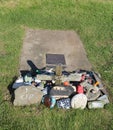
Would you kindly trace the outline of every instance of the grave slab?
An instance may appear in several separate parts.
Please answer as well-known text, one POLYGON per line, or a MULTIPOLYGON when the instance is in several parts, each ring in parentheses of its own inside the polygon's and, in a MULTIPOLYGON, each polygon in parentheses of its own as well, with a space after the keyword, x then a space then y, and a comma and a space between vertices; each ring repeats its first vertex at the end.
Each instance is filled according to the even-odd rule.
MULTIPOLYGON (((88 60, 87 55, 81 40, 80 39, 80 38, 75 31, 69 31, 51 30, 39 30, 27 29, 22 48, 20 60, 20 70, 29 70, 32 68, 36 69, 36 68, 40 69, 46 67, 47 65, 47 58, 48 54, 53 54, 53 57, 49 57, 50 58, 48 61, 52 59, 53 58, 53 60, 55 55, 59 55, 64 56, 65 61, 61 61, 66 65, 66 70, 69 71, 80 69, 91 70, 91 66, 92 67, 89 61, 88 60)), ((62 59, 61 57, 60 60, 62 59)))

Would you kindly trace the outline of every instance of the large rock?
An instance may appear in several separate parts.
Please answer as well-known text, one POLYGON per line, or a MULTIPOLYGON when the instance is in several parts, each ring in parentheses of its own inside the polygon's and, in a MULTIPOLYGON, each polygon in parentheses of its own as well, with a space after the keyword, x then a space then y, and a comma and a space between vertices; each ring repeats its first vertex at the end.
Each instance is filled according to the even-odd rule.
POLYGON ((78 94, 76 95, 72 98, 71 103, 72 108, 77 109, 84 109, 86 107, 87 103, 87 98, 85 94, 78 94))
POLYGON ((32 86, 22 86, 18 88, 15 90, 15 95, 14 106, 20 106, 29 105, 33 104, 40 103, 42 98, 43 94, 40 89, 37 88, 32 86))

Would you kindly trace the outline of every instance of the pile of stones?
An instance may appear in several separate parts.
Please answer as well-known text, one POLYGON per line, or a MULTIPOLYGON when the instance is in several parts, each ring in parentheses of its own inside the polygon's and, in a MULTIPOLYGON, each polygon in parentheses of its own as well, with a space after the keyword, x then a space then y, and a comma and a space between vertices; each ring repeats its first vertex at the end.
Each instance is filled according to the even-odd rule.
POLYGON ((43 104, 48 107, 52 108, 56 106, 59 108, 69 109, 71 108, 78 109, 78 108, 82 109, 86 108, 86 107, 90 109, 93 108, 102 108, 107 104, 109 103, 108 95, 102 83, 100 78, 96 73, 92 71, 80 70, 76 70, 72 72, 64 71, 63 72, 59 66, 56 70, 52 68, 43 70, 36 70, 36 71, 35 75, 30 72, 26 74, 23 76, 18 77, 18 78, 15 82, 12 87, 14 90, 14 100, 13 102, 14 106, 22 106, 34 104, 43 104))

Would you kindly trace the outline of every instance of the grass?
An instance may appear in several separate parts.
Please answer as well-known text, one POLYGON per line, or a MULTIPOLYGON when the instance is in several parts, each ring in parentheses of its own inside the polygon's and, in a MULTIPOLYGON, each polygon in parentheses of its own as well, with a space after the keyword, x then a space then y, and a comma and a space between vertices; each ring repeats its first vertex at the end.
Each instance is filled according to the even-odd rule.
POLYGON ((0 103, 0 130, 17 130, 21 129, 30 130, 57 130, 55 129, 62 130, 97 130, 113 130, 113 106, 112 102, 113 92, 113 85, 112 81, 113 77, 113 2, 110 0, 73 0, 39 0, 0 0, 0 103), (77 32, 80 36, 84 44, 89 59, 92 64, 94 71, 98 72, 102 75, 102 80, 109 93, 111 103, 103 109, 95 110, 69 110, 67 111, 55 108, 51 110, 44 107, 35 105, 28 107, 13 107, 9 101, 3 101, 6 95, 7 87, 12 81, 15 76, 18 76, 19 60, 21 50, 23 41, 25 34, 26 28, 43 29, 68 30, 73 30, 77 32))

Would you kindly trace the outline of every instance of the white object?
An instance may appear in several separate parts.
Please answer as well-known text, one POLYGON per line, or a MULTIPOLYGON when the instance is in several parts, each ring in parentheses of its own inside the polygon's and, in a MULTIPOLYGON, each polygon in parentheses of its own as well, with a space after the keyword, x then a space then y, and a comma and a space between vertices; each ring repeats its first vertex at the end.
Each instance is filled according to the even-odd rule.
POLYGON ((47 88, 48 87, 44 88, 42 92, 43 92, 43 95, 46 95, 47 93, 47 88))
POLYGON ((108 96, 106 95, 104 95, 100 97, 96 100, 103 101, 104 104, 108 104, 109 102, 108 96))
POLYGON ((41 80, 40 80, 36 78, 35 79, 36 84, 37 83, 41 83, 41 80))
POLYGON ((49 68, 51 69, 46 70, 46 72, 50 73, 54 73, 53 70, 53 68, 49 68))
POLYGON ((101 101, 92 101, 94 102, 90 102, 89 101, 88 106, 89 109, 94 108, 103 108, 104 107, 104 103, 101 101))
POLYGON ((55 84, 55 80, 52 80, 52 83, 55 84))
POLYGON ((86 106, 87 102, 87 98, 85 94, 78 94, 76 95, 72 98, 71 103, 72 108, 76 109, 81 108, 79 109, 84 109, 86 106))
POLYGON ((21 77, 20 77, 14 82, 18 83, 22 83, 23 82, 23 78, 21 77))

